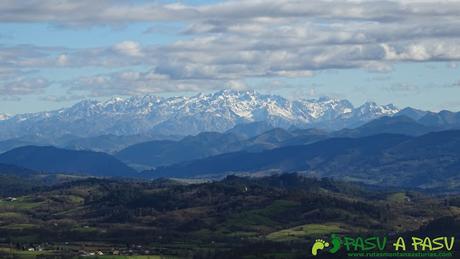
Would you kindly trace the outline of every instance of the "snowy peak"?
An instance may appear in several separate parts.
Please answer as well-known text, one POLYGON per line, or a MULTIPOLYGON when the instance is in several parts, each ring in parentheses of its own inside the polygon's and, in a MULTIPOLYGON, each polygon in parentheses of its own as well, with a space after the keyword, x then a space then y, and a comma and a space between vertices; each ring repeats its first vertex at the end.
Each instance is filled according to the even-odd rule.
POLYGON ((378 117, 398 113, 398 109, 392 105, 381 106, 369 101, 356 109, 349 101, 325 97, 317 99, 306 99, 290 100, 278 95, 263 94, 253 91, 222 90, 214 93, 164 98, 152 95, 123 98, 116 97, 106 101, 84 100, 70 107, 54 111, 20 115, 3 119, 0 124, 0 139, 15 137, 19 134, 51 134, 55 136, 70 134, 81 136, 94 136, 106 134, 127 135, 149 133, 156 133, 168 135, 183 135, 196 134, 206 131, 213 131, 224 132, 239 124, 253 122, 265 122, 276 127, 288 128, 292 126, 308 128, 318 127, 331 130, 364 123, 378 117))
POLYGON ((373 117, 387 116, 391 116, 399 112, 398 108, 391 104, 385 105, 378 105, 374 102, 366 102, 366 103, 356 109, 355 113, 362 115, 367 115, 373 117))
POLYGON ((299 102, 304 106, 308 113, 314 120, 321 119, 325 119, 330 120, 335 119, 342 114, 351 113, 354 108, 352 104, 347 100, 334 99, 327 97, 322 97, 318 99, 299 100, 299 102))

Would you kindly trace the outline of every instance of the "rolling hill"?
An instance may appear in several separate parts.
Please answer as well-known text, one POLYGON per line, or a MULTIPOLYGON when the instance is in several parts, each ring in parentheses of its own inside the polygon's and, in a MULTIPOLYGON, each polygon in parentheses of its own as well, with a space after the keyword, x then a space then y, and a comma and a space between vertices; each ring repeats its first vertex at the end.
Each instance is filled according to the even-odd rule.
POLYGON ((137 181, 117 179, 85 179, 56 185, 17 197, 15 202, 0 201, 1 234, 14 244, 4 243, 9 250, 0 250, 0 258, 10 258, 11 253, 21 252, 21 247, 37 243, 53 254, 40 258, 67 258, 71 255, 78 259, 80 250, 101 251, 108 255, 100 258, 245 258, 316 258, 306 256, 306 250, 317 238, 328 238, 331 234, 348 235, 374 235, 378 233, 396 233, 396 237, 412 231, 421 231, 421 235, 431 235, 441 228, 436 226, 448 223, 449 230, 438 234, 442 235, 459 233, 460 199, 456 196, 434 196, 408 190, 387 191, 369 189, 365 186, 328 179, 314 179, 295 174, 283 174, 260 178, 246 178, 230 176, 218 181, 196 184, 186 184, 171 180, 137 181), (124 256, 109 256, 114 250, 120 251, 124 256), (146 255, 145 250, 153 252, 146 255))
POLYGON ((0 163, 9 164, 37 171, 43 171, 49 173, 74 173, 87 174, 95 176, 108 176, 129 177, 136 176, 136 171, 115 158, 105 153, 88 151, 78 151, 62 149, 50 146, 26 146, 11 150, 0 155, 0 163))

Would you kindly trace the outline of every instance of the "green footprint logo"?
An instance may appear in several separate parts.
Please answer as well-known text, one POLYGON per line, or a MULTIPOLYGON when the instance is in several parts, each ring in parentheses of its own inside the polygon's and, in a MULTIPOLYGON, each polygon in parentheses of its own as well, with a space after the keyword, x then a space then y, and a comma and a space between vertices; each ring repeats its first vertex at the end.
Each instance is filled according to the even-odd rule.
POLYGON ((329 253, 333 254, 337 252, 341 247, 342 242, 339 236, 334 234, 331 235, 331 240, 332 246, 329 251, 329 253))
POLYGON ((323 250, 331 245, 330 244, 331 242, 332 246, 329 250, 326 251, 329 253, 334 254, 340 249, 342 245, 342 241, 340 237, 338 235, 334 234, 332 234, 330 243, 322 239, 317 239, 313 245, 311 251, 312 255, 315 256, 318 254, 318 251, 323 250))
POLYGON ((318 252, 318 250, 322 250, 326 247, 329 247, 329 243, 321 239, 317 239, 313 245, 311 250, 312 254, 312 255, 316 256, 318 252))

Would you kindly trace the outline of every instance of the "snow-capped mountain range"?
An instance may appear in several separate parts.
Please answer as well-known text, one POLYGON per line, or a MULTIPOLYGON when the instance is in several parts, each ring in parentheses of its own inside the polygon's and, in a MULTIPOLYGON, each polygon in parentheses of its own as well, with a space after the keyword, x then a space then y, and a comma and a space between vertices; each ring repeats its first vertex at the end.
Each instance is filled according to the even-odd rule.
POLYGON ((154 96, 132 97, 124 99, 120 98, 115 98, 102 102, 90 100, 81 101, 71 107, 53 111, 24 114, 8 117, 0 117, 0 139, 6 139, 23 135, 62 136, 68 134, 84 137, 112 134, 118 135, 149 134, 156 133, 166 135, 186 135, 195 134, 205 131, 214 131, 223 132, 239 124, 257 121, 267 121, 275 127, 317 127, 332 130, 357 126, 381 116, 391 116, 400 110, 392 105, 378 105, 372 102, 366 103, 356 108, 348 101, 324 97, 317 99, 307 99, 289 100, 280 96, 262 94, 252 91, 223 90, 209 94, 200 94, 190 97, 175 97, 165 98, 154 96))

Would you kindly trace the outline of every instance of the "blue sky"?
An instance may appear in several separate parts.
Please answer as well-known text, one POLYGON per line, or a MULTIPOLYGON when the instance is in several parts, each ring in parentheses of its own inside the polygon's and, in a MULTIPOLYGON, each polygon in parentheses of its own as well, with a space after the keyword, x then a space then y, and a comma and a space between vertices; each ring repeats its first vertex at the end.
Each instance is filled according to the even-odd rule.
POLYGON ((316 98, 324 95, 348 99, 357 105, 369 100, 383 104, 392 103, 400 107, 409 106, 437 111, 443 109, 460 110, 460 46, 460 4, 455 1, 291 1, 287 0, 271 1, 248 0, 212 1, 97 1, 88 1, 28 0, 24 1, 3 1, 0 5, 0 113, 13 114, 55 109, 71 105, 83 99, 107 99, 112 97, 149 94, 166 96, 195 94, 199 92, 210 92, 225 88, 250 89, 282 95, 292 98, 316 98))

